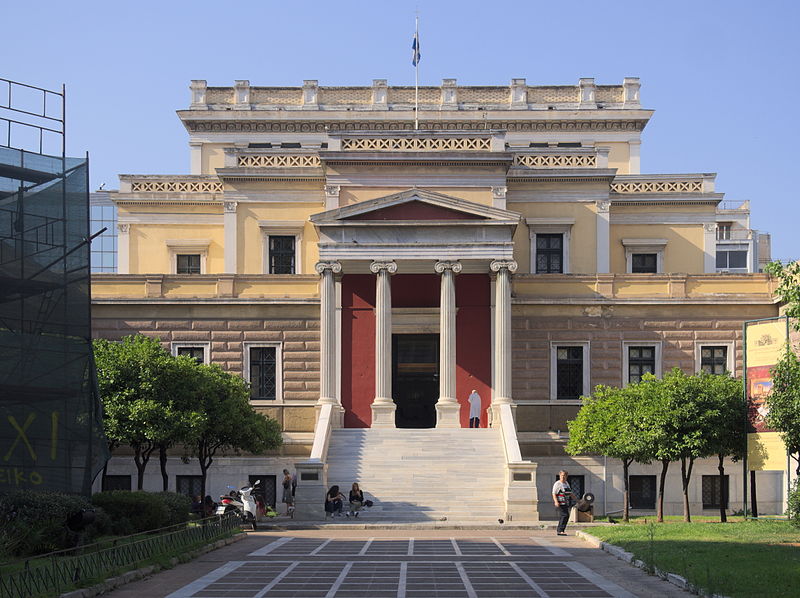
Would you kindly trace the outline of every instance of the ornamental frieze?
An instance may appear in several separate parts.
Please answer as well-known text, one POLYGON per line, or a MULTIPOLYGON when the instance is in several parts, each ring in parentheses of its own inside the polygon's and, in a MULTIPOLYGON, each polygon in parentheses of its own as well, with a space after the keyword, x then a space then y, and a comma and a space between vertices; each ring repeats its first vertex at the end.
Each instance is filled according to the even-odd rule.
MULTIPOLYGON (((190 132, 314 132, 322 132, 415 130, 412 121, 317 121, 285 122, 239 121, 235 122, 215 121, 191 121, 183 121, 190 132)), ((444 122, 440 121, 420 121, 418 129, 431 131, 448 130, 476 131, 490 129, 520 132, 531 131, 642 131, 647 120, 591 120, 577 121, 569 120, 547 121, 502 121, 482 120, 478 121, 444 122)))

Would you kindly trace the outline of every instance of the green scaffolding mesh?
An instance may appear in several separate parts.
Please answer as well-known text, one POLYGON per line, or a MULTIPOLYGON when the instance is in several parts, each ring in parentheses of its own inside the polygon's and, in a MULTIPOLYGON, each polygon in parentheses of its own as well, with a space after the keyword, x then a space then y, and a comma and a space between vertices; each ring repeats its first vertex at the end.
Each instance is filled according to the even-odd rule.
POLYGON ((108 458, 92 353, 90 319, 88 219, 88 160, 47 156, 9 148, 0 148, 0 491, 21 488, 89 494, 93 480, 108 458))

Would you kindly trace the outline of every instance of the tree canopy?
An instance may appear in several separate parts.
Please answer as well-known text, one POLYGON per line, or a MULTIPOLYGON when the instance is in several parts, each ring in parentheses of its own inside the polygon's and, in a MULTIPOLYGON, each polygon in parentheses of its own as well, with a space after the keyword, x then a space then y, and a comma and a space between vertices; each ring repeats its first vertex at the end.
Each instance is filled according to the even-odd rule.
POLYGON ((795 261, 784 264, 780 261, 775 261, 768 264, 765 268, 765 272, 778 279, 779 285, 775 290, 776 294, 782 302, 786 304, 785 313, 789 318, 793 318, 792 323, 795 329, 800 330, 800 261, 795 261))

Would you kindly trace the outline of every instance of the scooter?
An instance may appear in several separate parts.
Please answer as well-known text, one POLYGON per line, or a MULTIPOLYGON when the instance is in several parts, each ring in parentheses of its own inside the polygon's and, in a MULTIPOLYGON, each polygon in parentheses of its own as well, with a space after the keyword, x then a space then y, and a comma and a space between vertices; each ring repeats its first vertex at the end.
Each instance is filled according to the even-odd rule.
POLYGON ((227 486, 233 490, 229 495, 220 495, 220 501, 214 514, 223 515, 230 512, 236 512, 244 524, 250 524, 254 532, 257 528, 257 508, 255 500, 251 493, 262 480, 258 480, 251 486, 243 486, 239 491, 231 486, 227 486))

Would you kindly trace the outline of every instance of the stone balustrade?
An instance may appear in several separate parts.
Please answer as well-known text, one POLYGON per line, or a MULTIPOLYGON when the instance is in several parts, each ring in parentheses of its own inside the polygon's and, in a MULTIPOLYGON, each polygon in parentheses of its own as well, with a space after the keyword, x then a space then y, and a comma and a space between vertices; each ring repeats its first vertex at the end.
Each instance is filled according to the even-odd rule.
POLYGON ((223 184, 216 176, 200 175, 120 175, 120 193, 145 193, 149 194, 158 193, 183 194, 222 194, 224 190, 223 184))

